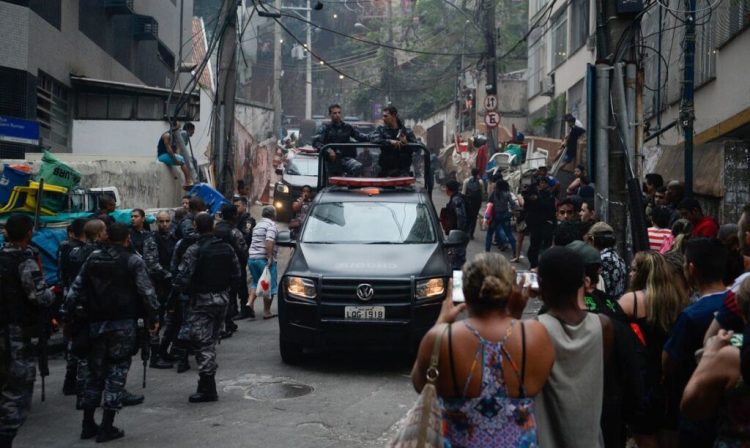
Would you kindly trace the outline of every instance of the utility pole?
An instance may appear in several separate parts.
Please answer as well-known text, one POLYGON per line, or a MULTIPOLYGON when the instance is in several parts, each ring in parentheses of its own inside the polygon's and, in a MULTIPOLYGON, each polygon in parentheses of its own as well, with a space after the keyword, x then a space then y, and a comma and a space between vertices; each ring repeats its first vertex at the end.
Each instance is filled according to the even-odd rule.
MULTIPOLYGON (((275 138, 279 138, 281 128, 282 108, 281 94, 280 85, 282 68, 281 41, 281 27, 279 23, 275 21, 274 26, 274 51, 273 78, 272 95, 274 112, 273 127, 273 134, 275 138)), ((281 11, 281 0, 275 0, 275 8, 281 11)))
POLYGON ((312 116, 312 64, 311 41, 311 4, 310 0, 307 0, 306 11, 306 43, 307 47, 306 70, 306 94, 305 119, 310 120, 312 116))
POLYGON ((680 109, 680 122, 683 128, 684 136, 684 162, 685 184, 685 194, 688 198, 693 196, 693 125, 695 116, 694 103, 694 79, 695 57, 695 43, 696 39, 695 26, 695 18, 696 0, 685 0, 684 3, 686 8, 685 15, 684 65, 683 73, 682 94, 680 109))
MULTIPOLYGON (((485 29, 486 51, 486 79, 485 90, 487 95, 497 95, 496 52, 496 45, 495 0, 485 0, 483 6, 485 10, 485 29)), ((497 143, 495 137, 495 131, 492 129, 487 129, 487 137, 489 154, 493 154, 497 152, 497 143)))
MULTIPOLYGON (((395 63, 394 58, 395 60, 394 50, 390 47, 385 49, 386 60, 384 78, 385 90, 386 92, 385 105, 391 104, 393 99, 392 92, 392 82, 395 63)), ((387 10, 387 42, 389 46, 393 45, 392 5, 390 0, 386 0, 387 10)))
POLYGON ((221 51, 218 57, 217 93, 216 112, 212 143, 213 150, 212 159, 216 176, 216 187, 223 195, 231 195, 233 191, 233 137, 236 78, 237 29, 236 24, 237 13, 236 8, 236 0, 224 0, 220 16, 221 21, 227 20, 227 25, 222 33, 220 44, 221 51))

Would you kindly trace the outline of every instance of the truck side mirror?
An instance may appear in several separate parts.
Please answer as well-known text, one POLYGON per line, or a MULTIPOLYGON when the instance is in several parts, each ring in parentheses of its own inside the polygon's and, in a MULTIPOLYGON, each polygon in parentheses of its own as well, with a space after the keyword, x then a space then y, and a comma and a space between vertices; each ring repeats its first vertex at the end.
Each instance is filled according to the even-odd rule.
POLYGON ((280 168, 276 168, 275 171, 276 174, 279 175, 283 175, 283 170, 280 168))
POLYGON ((291 231, 279 231, 277 235, 276 244, 280 247, 292 247, 292 248, 296 246, 296 241, 291 238, 291 231))
POLYGON ((469 238, 467 233, 461 230, 451 230, 449 234, 444 243, 444 246, 448 248, 452 248, 461 246, 467 243, 469 238))

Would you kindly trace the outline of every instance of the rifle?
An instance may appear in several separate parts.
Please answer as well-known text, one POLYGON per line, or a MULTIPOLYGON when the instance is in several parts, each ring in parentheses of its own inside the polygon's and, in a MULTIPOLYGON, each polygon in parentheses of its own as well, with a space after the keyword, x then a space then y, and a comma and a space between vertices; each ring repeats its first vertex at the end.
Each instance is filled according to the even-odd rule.
POLYGON ((144 319, 139 318, 137 322, 138 328, 138 338, 140 346, 141 357, 143 365, 143 369, 142 388, 146 388, 147 363, 148 363, 150 356, 150 342, 148 333, 148 329, 146 328, 144 319))

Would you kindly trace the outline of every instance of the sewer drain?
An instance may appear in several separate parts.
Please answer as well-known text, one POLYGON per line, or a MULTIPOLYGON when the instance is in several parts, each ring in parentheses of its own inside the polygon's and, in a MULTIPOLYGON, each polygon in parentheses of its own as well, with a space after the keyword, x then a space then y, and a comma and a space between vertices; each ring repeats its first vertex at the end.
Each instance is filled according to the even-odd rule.
POLYGON ((276 383, 272 383, 258 384, 251 387, 247 394, 251 398, 259 400, 271 400, 296 398, 310 394, 314 389, 310 386, 298 383, 278 382, 276 383))

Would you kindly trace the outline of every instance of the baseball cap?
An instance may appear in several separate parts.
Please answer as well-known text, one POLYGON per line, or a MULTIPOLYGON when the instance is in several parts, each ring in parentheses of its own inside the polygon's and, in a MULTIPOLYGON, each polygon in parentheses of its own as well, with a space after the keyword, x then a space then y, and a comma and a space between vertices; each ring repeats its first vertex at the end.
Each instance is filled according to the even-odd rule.
POLYGON ((571 250, 580 256, 584 264, 584 265, 601 264, 600 252, 593 247, 579 240, 577 240, 572 242, 565 246, 567 248, 571 250))
POLYGON ((587 233, 591 235, 606 233, 614 233, 614 229, 608 224, 600 221, 596 223, 591 227, 587 233))

